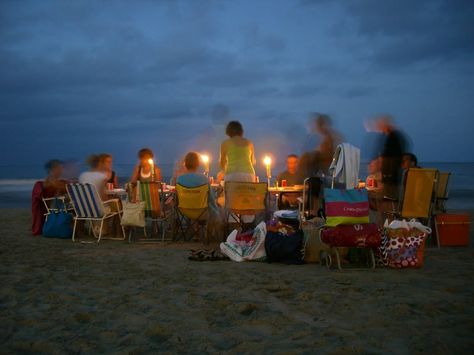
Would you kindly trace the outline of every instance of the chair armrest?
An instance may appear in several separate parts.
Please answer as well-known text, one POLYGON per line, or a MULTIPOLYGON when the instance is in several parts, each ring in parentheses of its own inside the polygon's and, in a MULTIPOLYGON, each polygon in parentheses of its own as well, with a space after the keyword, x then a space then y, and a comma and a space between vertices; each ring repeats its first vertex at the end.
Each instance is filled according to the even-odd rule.
POLYGON ((114 203, 118 203, 119 201, 119 199, 117 198, 113 198, 115 199, 110 199, 102 202, 105 204, 112 203, 116 202, 114 203))
POLYGON ((119 203, 120 199, 116 198, 112 199, 110 199, 102 202, 104 203, 102 204, 106 205, 115 204, 117 208, 117 212, 122 212, 122 210, 119 203))

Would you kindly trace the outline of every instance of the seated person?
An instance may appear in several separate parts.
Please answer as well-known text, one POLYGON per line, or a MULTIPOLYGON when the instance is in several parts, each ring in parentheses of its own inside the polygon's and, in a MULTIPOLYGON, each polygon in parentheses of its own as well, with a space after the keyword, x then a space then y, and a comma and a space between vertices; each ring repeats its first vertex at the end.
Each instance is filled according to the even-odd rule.
POLYGON ((302 185, 304 180, 304 179, 298 171, 298 165, 299 161, 298 156, 294 154, 289 154, 286 161, 287 170, 283 172, 278 175, 277 179, 279 186, 282 186, 282 180, 286 180, 287 186, 302 185))
POLYGON ((79 182, 82 184, 88 183, 96 186, 97 191, 99 195, 102 200, 107 200, 106 191, 106 185, 107 177, 100 169, 100 157, 97 155, 91 155, 88 159, 87 163, 89 164, 91 170, 81 173, 79 177, 79 182))
POLYGON ((416 155, 412 153, 404 153, 402 157, 402 167, 404 170, 408 170, 410 168, 419 168, 418 163, 418 161, 416 155))
MULTIPOLYGON (((66 195, 66 181, 62 179, 63 166, 62 162, 56 159, 48 161, 45 165, 45 168, 47 175, 44 181, 37 181, 34 185, 32 193, 32 235, 41 235, 45 218, 46 208, 43 202, 43 198, 48 198, 62 196, 66 195)), ((50 209, 55 202, 53 199, 49 205, 50 209)))
MULTIPOLYGON (((186 169, 185 173, 177 177, 176 183, 188 188, 197 187, 209 183, 208 177, 198 171, 200 164, 200 157, 198 153, 194 152, 189 152, 184 159, 184 165, 186 169)), ((222 227, 221 225, 222 221, 219 210, 216 203, 214 193, 209 184, 209 189, 208 204, 209 208, 208 231, 210 236, 217 240, 221 240, 223 238, 220 234, 222 227)))
POLYGON ((107 153, 103 153, 99 155, 99 169, 106 175, 107 179, 106 183, 108 184, 109 183, 113 184, 113 188, 117 188, 119 187, 118 178, 115 171, 112 170, 112 155, 107 153))
MULTIPOLYGON (((104 201, 109 199, 106 193, 106 185, 108 178, 106 174, 101 170, 100 157, 99 155, 91 155, 88 159, 88 163, 91 170, 81 173, 79 177, 79 182, 82 184, 90 183, 89 184, 95 185, 97 191, 100 198, 104 201)), ((103 226, 102 232, 106 234, 110 231, 116 235, 117 237, 121 237, 120 230, 120 221, 118 215, 117 215, 108 223, 112 223, 112 225, 106 223, 103 226)), ((94 234, 98 235, 100 231, 100 224, 97 220, 93 222, 94 234)), ((104 207, 106 212, 113 211, 117 210, 115 205, 105 205, 104 207)))
MULTIPOLYGON (((179 175, 177 178, 176 183, 188 188, 197 187, 205 184, 209 184, 209 180, 207 176, 201 173, 197 173, 200 165, 200 158, 198 153, 194 152, 190 152, 185 155, 184 161, 184 165, 186 170, 184 174, 179 175)), ((217 210, 217 208, 214 195, 210 187, 209 192, 209 206, 213 209, 217 210)))
MULTIPOLYGON (((304 176, 299 172, 298 165, 299 161, 298 156, 294 154, 290 154, 287 158, 286 163, 287 169, 283 172, 278 175, 277 179, 279 186, 282 186, 282 181, 286 179, 286 185, 289 187, 297 185, 302 185, 304 181, 304 176)), ((283 209, 294 208, 298 206, 298 199, 301 195, 301 193, 289 192, 281 193, 281 194, 278 206, 279 209, 283 209)))
POLYGON ((131 183, 135 185, 137 181, 143 182, 156 181, 161 181, 161 172, 159 168, 154 163, 150 164, 150 160, 153 160, 154 155, 151 149, 147 148, 144 148, 139 151, 138 156, 140 163, 134 169, 131 179, 131 183), (151 171, 153 166, 153 172, 151 171))

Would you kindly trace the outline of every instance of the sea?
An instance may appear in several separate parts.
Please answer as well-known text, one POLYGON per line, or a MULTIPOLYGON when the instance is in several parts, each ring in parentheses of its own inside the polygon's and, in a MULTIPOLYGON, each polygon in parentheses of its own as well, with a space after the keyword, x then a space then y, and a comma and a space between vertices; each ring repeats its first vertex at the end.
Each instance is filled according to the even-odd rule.
MULTIPOLYGON (((33 186, 35 182, 44 178, 45 173, 42 165, 0 165, 0 208, 29 208, 31 205, 31 194, 33 186)), ((474 210, 474 162, 466 163, 438 162, 426 162, 419 164, 423 167, 428 168, 435 168, 444 172, 450 172, 451 175, 448 187, 449 191, 449 199, 447 202, 448 209, 455 210, 474 210)), ((123 184, 129 179, 134 167, 132 164, 115 164, 114 168, 119 178, 119 183, 123 184)), ((169 181, 173 171, 173 164, 161 164, 160 167, 165 181, 169 181)), ((361 165, 360 178, 364 180, 367 175, 367 164, 363 163, 361 165)), ((256 173, 260 176, 260 181, 265 181, 265 173, 263 168, 258 168, 256 173)), ((284 171, 284 166, 277 166, 272 169, 276 172, 284 171)), ((87 170, 85 166, 79 165, 75 167, 77 171, 82 171, 87 170)), ((211 167, 211 172, 217 172, 217 167, 211 167)))

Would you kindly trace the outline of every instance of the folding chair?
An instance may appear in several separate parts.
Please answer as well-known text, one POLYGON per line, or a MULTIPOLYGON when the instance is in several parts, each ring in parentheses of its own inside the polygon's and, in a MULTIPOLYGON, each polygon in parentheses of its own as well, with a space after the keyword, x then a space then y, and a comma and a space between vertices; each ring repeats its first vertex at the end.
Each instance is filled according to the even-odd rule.
POLYGON ((449 194, 448 185, 451 173, 447 172, 439 172, 438 180, 435 197, 434 212, 435 214, 440 213, 446 213, 446 203, 449 194))
POLYGON ((43 196, 42 200, 44 205, 46 209, 46 214, 50 214, 52 212, 56 212, 60 210, 69 209, 73 208, 71 207, 73 206, 67 206, 66 203, 66 196, 55 196, 57 197, 44 198, 43 196))
MULTIPOLYGON (((72 240, 75 241, 75 233, 78 220, 88 221, 91 223, 100 221, 100 227, 98 237, 95 232, 93 228, 93 236, 97 238, 97 243, 99 243, 102 237, 102 230, 105 221, 118 215, 118 216, 121 221, 121 210, 119 202, 119 199, 111 199, 103 202, 96 189, 95 185, 89 184, 72 183, 74 184, 67 184, 66 186, 69 198, 71 201, 75 213, 74 220, 74 224, 72 240)), ((102 239, 123 240, 126 238, 124 228, 121 226, 123 238, 112 238, 108 237, 102 239)))
MULTIPOLYGON (((409 168, 405 175, 405 183, 403 189, 403 194, 401 199, 398 203, 397 207, 394 201, 392 211, 386 212, 384 213, 400 218, 408 219, 417 218, 423 221, 427 224, 432 224, 432 220, 433 198, 437 189, 438 175, 439 175, 438 170, 435 169, 409 168)), ((439 246, 437 239, 435 243, 439 246)))
POLYGON ((299 210, 300 220, 303 221, 307 219, 310 219, 319 215, 319 211, 321 206, 320 199, 324 185, 322 180, 318 177, 309 177, 304 180, 304 186, 302 198, 298 198, 299 202, 299 210), (314 216, 314 211, 316 213, 314 216))
POLYGON ((245 226, 249 224, 244 221, 245 217, 250 216, 255 216, 254 221, 250 224, 255 225, 256 223, 257 216, 265 213, 267 209, 268 187, 267 183, 263 182, 259 183, 239 182, 225 182, 224 188, 225 200, 225 205, 226 235, 228 234, 229 228, 229 218, 231 218, 245 231, 245 226))
MULTIPOLYGON (((146 231, 146 225, 144 228, 145 239, 138 239, 142 242, 154 242, 159 241, 164 242, 166 231, 168 227, 168 223, 171 218, 171 213, 164 208, 164 201, 165 195, 163 191, 161 182, 138 182, 136 191, 137 195, 136 200, 145 202, 145 218, 150 219, 154 231, 158 233, 158 224, 160 225, 161 231, 161 239, 148 237, 146 231)), ((130 229, 129 236, 129 242, 131 242, 132 229, 130 229)))
POLYGON ((176 186, 176 199, 177 227, 179 231, 174 238, 178 239, 181 234, 183 240, 192 240, 196 235, 204 243, 208 243, 207 229, 207 225, 209 214, 209 207, 208 203, 210 184, 205 184, 191 188, 178 184, 176 186), (192 231, 191 235, 187 234, 192 231))

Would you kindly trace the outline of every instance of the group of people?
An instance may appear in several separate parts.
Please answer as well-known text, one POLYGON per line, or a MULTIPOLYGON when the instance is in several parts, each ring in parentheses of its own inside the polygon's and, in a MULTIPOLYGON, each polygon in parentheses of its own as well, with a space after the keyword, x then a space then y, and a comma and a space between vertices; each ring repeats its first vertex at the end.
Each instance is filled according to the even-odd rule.
MULTIPOLYGON (((401 170, 418 165, 415 154, 405 152, 407 148, 406 140, 401 132, 396 127, 390 117, 385 116, 377 118, 372 125, 384 140, 378 146, 378 151, 375 157, 369 164, 369 174, 375 179, 377 186, 382 187, 386 195, 396 195, 401 181, 401 170)), ((337 146, 344 141, 343 136, 333 128, 331 117, 323 114, 315 114, 312 121, 314 131, 320 136, 319 145, 311 150, 299 156, 295 154, 288 155, 286 159, 286 170, 277 175, 277 181, 280 187, 284 181, 286 186, 301 185, 306 177, 315 176, 323 176, 327 173, 337 146)), ((218 184, 222 181, 253 182, 257 180, 255 172, 255 150, 253 142, 244 136, 244 129, 240 121, 232 121, 227 124, 226 131, 227 138, 221 143, 219 164, 220 168, 216 181, 218 184)), ((81 183, 89 183, 95 185, 101 198, 106 199, 106 188, 119 188, 117 173, 112 169, 113 159, 111 154, 103 153, 95 155, 91 155, 88 159, 89 170, 81 173, 77 180, 81 183)), ((186 187, 194 187, 209 183, 208 177, 202 173, 201 164, 201 155, 195 152, 188 152, 182 161, 182 165, 174 174, 173 181, 186 187)), ((129 180, 132 185, 139 181, 162 181, 161 169, 154 163, 154 152, 148 148, 143 148, 138 153, 138 161, 129 180)), ((47 175, 41 187, 43 197, 48 197, 66 194, 66 186, 67 180, 62 178, 63 164, 58 160, 51 160, 45 166, 47 175)), ((215 196, 210 195, 210 205, 217 206, 215 196)), ((285 206, 295 205, 290 195, 285 206)))

